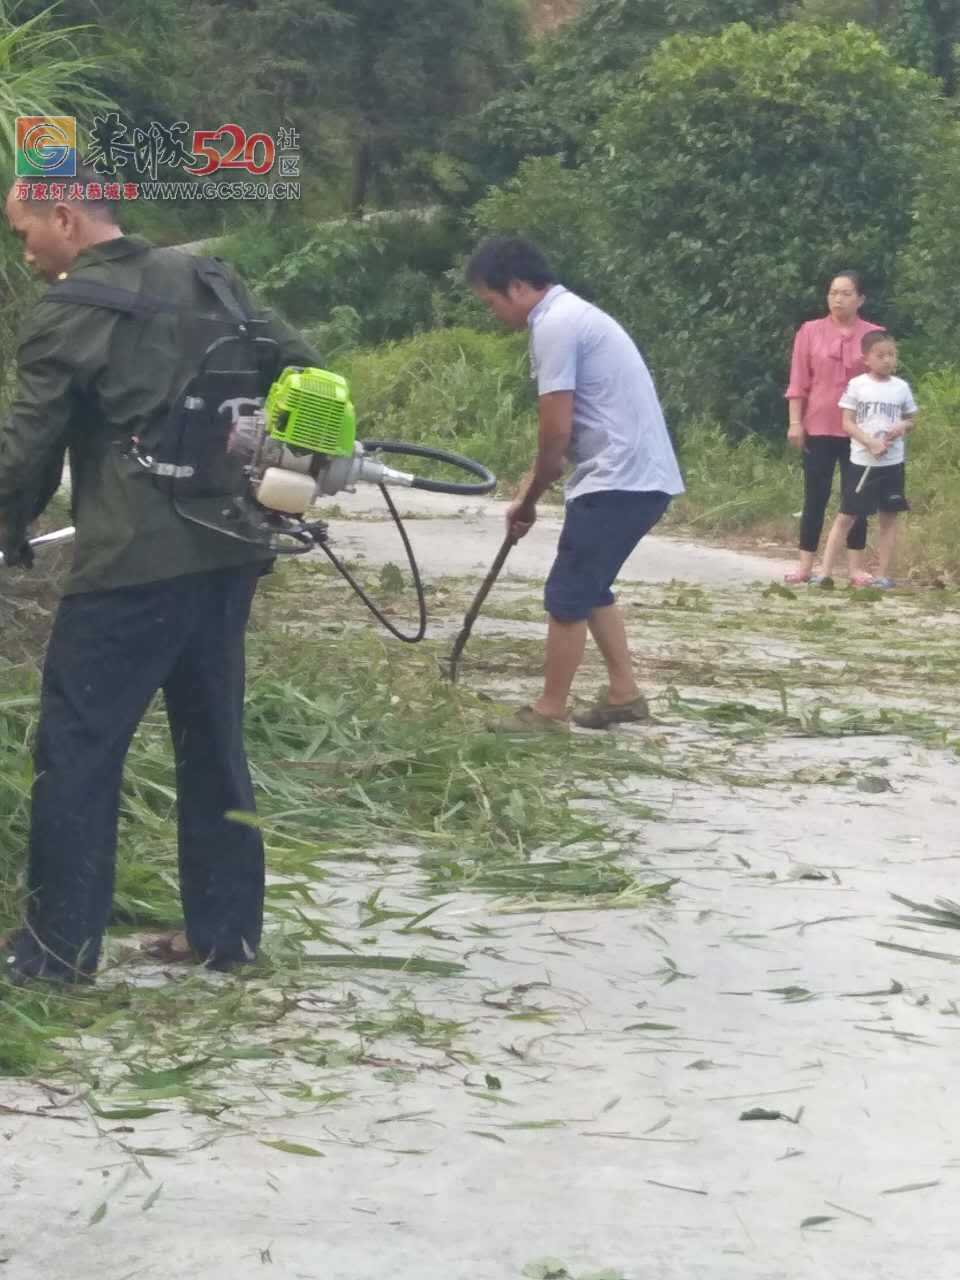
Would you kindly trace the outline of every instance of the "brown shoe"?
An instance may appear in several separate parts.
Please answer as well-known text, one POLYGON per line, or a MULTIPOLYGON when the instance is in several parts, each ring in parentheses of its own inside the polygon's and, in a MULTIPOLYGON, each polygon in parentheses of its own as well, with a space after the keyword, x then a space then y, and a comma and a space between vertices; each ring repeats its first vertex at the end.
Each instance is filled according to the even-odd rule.
POLYGON ((566 732, 570 729, 568 722, 543 715, 530 706, 524 706, 514 713, 489 724, 488 729, 493 732, 509 734, 527 734, 543 732, 566 732))
POLYGON ((611 704, 608 699, 608 693, 605 688, 594 705, 582 712, 574 713, 572 717, 574 723, 580 727, 591 729, 603 729, 618 723, 634 723, 650 720, 650 710, 646 698, 641 694, 629 702, 622 704, 611 704))

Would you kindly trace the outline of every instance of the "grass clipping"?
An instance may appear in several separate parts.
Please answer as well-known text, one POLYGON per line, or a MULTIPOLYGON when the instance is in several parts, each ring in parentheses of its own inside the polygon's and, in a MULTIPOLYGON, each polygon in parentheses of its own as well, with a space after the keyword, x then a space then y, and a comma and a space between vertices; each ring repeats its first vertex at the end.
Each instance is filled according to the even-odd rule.
MULTIPOLYGON (((393 970, 398 978, 440 982, 465 972, 455 948, 439 947, 428 909, 406 914, 399 933, 411 953, 374 955, 362 930, 389 915, 368 902, 356 936, 336 937, 326 918, 321 889, 330 863, 396 864, 398 856, 414 864, 423 896, 471 889, 493 896, 504 910, 639 907, 670 886, 641 884, 619 861, 620 842, 605 819, 623 775, 657 769, 641 752, 622 750, 610 739, 509 738, 486 731, 490 705, 440 679, 436 651, 427 644, 414 651, 383 639, 338 595, 338 622, 317 608, 328 583, 311 568, 295 566, 264 582, 250 639, 246 734, 260 814, 235 816, 262 827, 273 882, 268 888, 265 942, 260 965, 230 986, 234 996, 214 998, 201 975, 151 990, 125 984, 129 956, 93 992, 64 995, 13 990, 0 981, 0 1072, 27 1074, 54 1066, 78 1030, 94 1037, 110 1028, 149 1044, 188 1030, 193 1053, 242 1028, 248 1037, 277 1018, 277 1000, 353 969, 393 970)), ((178 924, 175 782, 165 717, 159 704, 148 713, 127 760, 120 820, 120 851, 112 931, 178 924)), ((22 865, 29 821, 30 741, 36 720, 37 668, 21 662, 0 669, 0 802, 10 817, 0 835, 0 932, 16 924, 22 908, 22 865)))

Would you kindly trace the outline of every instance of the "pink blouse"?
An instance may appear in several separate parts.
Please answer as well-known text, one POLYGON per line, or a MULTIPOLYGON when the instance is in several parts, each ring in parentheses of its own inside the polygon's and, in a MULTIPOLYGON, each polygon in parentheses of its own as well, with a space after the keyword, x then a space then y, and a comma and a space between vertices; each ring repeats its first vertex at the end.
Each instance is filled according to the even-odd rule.
POLYGON ((805 399, 804 427, 807 435, 843 437, 842 412, 837 403, 850 380, 865 371, 860 345, 865 334, 883 328, 858 317, 850 331, 841 329, 828 316, 802 324, 794 341, 789 385, 785 394, 786 399, 805 399))

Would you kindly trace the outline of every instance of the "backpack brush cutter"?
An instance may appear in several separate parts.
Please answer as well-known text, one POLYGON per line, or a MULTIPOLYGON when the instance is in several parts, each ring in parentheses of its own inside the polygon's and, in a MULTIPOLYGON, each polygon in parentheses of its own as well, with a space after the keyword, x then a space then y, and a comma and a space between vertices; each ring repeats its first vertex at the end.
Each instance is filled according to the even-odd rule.
MULTIPOLYGON (((493 491, 497 479, 484 465, 458 454, 411 443, 357 439, 355 412, 345 378, 322 369, 285 368, 263 396, 258 371, 210 368, 215 351, 233 340, 228 338, 210 346, 199 371, 183 391, 155 449, 136 439, 117 443, 126 457, 170 497, 179 516, 229 537, 267 548, 278 555, 302 554, 319 547, 383 625, 397 638, 412 643, 422 639, 426 628, 426 607, 420 574, 408 536, 386 486, 401 486, 441 493, 477 496, 493 491), (357 483, 378 484, 402 538, 418 597, 419 623, 416 633, 404 634, 384 616, 328 545, 325 523, 306 520, 308 509, 320 499, 352 488, 357 483), (424 478, 386 465, 382 454, 413 456, 453 467, 473 477, 469 484, 424 478)), ((71 541, 75 530, 68 528, 30 540, 31 548, 71 541)))

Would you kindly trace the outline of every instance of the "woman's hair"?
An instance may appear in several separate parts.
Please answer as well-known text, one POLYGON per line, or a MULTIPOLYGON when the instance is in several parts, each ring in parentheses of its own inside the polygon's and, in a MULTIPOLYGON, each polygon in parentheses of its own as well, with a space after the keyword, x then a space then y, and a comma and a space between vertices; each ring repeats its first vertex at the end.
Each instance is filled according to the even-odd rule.
POLYGON ((842 278, 849 279, 856 289, 858 295, 862 296, 864 292, 861 273, 855 270, 840 270, 832 274, 828 282, 828 288, 836 280, 842 278))
POLYGON ((555 277, 546 259, 540 250, 530 242, 517 237, 496 237, 485 242, 474 253, 467 264, 465 273, 468 283, 485 287, 500 293, 506 293, 512 280, 525 282, 536 288, 542 288, 555 283, 555 277))

